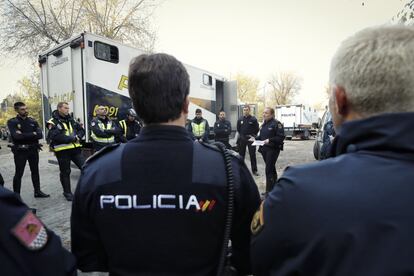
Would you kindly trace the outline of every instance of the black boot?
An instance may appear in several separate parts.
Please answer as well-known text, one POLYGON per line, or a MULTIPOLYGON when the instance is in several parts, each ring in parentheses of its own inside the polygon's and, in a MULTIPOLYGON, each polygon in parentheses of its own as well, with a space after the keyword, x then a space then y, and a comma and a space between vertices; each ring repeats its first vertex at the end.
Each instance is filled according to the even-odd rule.
POLYGON ((63 194, 67 201, 73 201, 73 194, 71 192, 69 193, 64 192, 63 194))
POLYGON ((47 194, 44 193, 40 190, 34 192, 34 197, 37 198, 44 198, 51 197, 49 196, 51 195, 47 194))

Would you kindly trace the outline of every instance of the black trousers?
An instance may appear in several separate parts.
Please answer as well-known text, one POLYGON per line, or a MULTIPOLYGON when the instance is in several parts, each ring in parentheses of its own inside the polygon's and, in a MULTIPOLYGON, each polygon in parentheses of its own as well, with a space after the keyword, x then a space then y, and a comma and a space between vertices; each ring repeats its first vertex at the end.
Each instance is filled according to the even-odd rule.
POLYGON ((60 172, 60 179, 63 189, 64 193, 71 193, 70 172, 71 174, 71 161, 75 163, 76 166, 80 169, 81 169, 85 161, 84 157, 82 156, 81 151, 78 147, 77 149, 73 149, 65 150, 58 152, 56 152, 56 155, 59 166, 60 172))
POLYGON ((14 155, 15 170, 15 174, 13 180, 13 192, 20 194, 21 188, 21 180, 24 173, 25 166, 27 161, 28 161, 31 172, 31 177, 35 193, 36 192, 40 191, 40 181, 38 163, 39 165, 39 150, 36 148, 29 149, 13 149, 12 151, 14 155))
POLYGON ((243 160, 244 160, 246 151, 246 145, 248 148, 250 159, 252 172, 257 172, 257 168, 256 151, 256 147, 254 146, 252 146, 252 142, 248 142, 250 141, 244 139, 240 139, 239 142, 239 153, 243 160))
POLYGON ((270 192, 273 188, 277 180, 276 162, 280 153, 280 149, 276 149, 268 147, 260 147, 259 152, 261 153, 265 163, 266 186, 266 192, 270 192))
POLYGON ((4 186, 4 180, 1 174, 0 175, 0 185, 3 186, 4 186))

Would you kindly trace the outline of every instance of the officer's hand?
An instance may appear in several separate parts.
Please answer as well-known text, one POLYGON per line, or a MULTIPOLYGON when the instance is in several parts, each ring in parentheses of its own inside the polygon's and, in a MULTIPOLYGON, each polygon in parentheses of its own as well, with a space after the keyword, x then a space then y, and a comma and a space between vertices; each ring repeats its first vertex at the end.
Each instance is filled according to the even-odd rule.
POLYGON ((19 130, 17 130, 16 132, 17 134, 21 134, 23 133, 19 130))
POLYGON ((267 140, 264 140, 264 144, 268 144, 269 143, 269 139, 265 139, 267 140))
POLYGON ((250 142, 254 142, 255 140, 254 136, 253 138, 252 136, 251 139, 250 137, 248 141, 250 142))
POLYGON ((32 133, 35 135, 37 135, 37 133, 35 132, 32 133))

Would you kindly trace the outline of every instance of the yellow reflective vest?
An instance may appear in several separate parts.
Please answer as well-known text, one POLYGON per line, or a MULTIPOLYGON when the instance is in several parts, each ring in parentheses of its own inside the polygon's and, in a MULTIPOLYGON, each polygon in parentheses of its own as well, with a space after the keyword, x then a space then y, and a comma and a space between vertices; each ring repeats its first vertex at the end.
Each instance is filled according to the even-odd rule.
MULTIPOLYGON (((115 143, 115 137, 116 136, 112 135, 109 137, 99 137, 92 129, 91 131, 91 138, 96 142, 106 144, 110 144, 115 143)), ((99 120, 97 120, 93 123, 97 123, 99 129, 103 131, 112 129, 112 125, 113 123, 110 119, 108 122, 106 126, 99 120)))
MULTIPOLYGON (((66 144, 62 144, 52 145, 52 150, 55 152, 77 148, 79 148, 83 146, 78 142, 80 141, 75 141, 77 142, 74 142, 66 144)), ((65 136, 73 136, 74 132, 72 124, 70 122, 66 123, 61 121, 58 122, 61 124, 62 124, 65 136)), ((48 119, 48 124, 50 124, 54 126, 56 126, 54 121, 53 118, 49 120, 48 119)))
POLYGON ((196 138, 200 138, 201 137, 205 134, 206 128, 206 121, 204 120, 199 124, 197 124, 193 122, 191 122, 192 130, 193 134, 196 138))

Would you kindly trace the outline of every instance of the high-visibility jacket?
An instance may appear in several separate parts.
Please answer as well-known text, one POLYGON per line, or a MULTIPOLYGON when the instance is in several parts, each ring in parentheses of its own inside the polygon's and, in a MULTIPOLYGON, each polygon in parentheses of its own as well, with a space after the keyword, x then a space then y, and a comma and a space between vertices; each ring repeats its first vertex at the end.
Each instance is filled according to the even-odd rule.
POLYGON ((198 138, 203 137, 205 135, 206 127, 206 121, 204 120, 199 124, 197 124, 194 122, 191 123, 193 135, 198 138))
POLYGON ((83 146, 79 143, 79 139, 74 141, 74 137, 82 137, 84 134, 82 128, 82 134, 77 133, 77 128, 81 128, 77 123, 70 119, 63 121, 54 116, 54 117, 48 120, 47 124, 49 124, 49 132, 48 136, 51 141, 51 147, 54 152, 57 152, 81 147, 83 146))
POLYGON ((113 127, 113 122, 110 120, 108 120, 107 124, 104 124, 100 119, 96 118, 92 121, 91 126, 91 138, 96 142, 104 144, 110 144, 115 143, 115 138, 114 134, 109 134, 104 131, 106 130, 111 130, 113 127))

